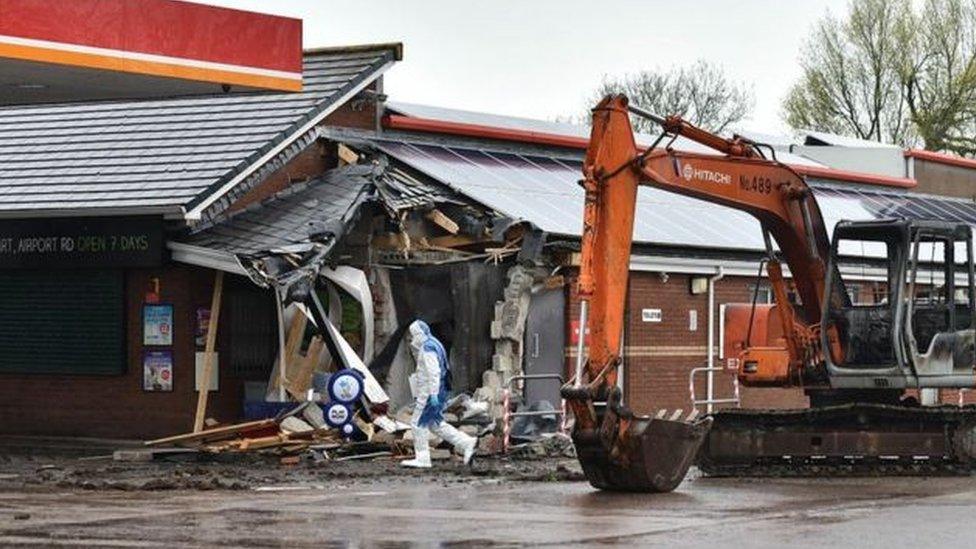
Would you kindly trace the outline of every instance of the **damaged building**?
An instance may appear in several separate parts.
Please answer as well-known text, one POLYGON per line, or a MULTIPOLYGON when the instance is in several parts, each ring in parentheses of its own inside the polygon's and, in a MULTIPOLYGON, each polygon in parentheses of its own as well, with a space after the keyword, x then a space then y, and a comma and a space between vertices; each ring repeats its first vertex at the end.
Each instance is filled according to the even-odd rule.
MULTIPOLYGON (((584 193, 578 186, 587 130, 573 126, 387 101, 382 75, 402 57, 399 44, 315 50, 305 54, 304 92, 0 108, 0 217, 0 372, 2 429, 7 433, 145 438, 186 431, 201 419, 199 390, 207 386, 206 417, 225 423, 267 416, 319 389, 319 377, 342 366, 362 371, 370 403, 394 416, 410 401, 407 375, 413 366, 402 337, 410 320, 424 318, 449 349, 454 389, 489 404, 492 419, 501 417, 508 390, 515 404, 559 411, 559 386, 575 356, 579 334, 574 289, 584 193)), ((739 389, 730 371, 695 375, 692 370, 727 359, 721 336, 723 303, 772 300, 765 278, 756 276, 763 249, 758 223, 744 213, 651 189, 640 190, 624 343, 623 389, 628 403, 638 412, 691 407, 709 395, 734 406, 805 406, 802 391, 739 389)), ((976 224, 976 207, 969 199, 917 193, 916 186, 935 192, 910 173, 867 173, 832 167, 830 154, 792 154, 785 144, 779 158, 805 175, 815 189, 829 228, 840 219, 876 219, 912 210, 976 224)), ((878 277, 863 269, 850 272, 866 295, 878 277)), ((680 139, 674 146, 700 150, 680 139)))

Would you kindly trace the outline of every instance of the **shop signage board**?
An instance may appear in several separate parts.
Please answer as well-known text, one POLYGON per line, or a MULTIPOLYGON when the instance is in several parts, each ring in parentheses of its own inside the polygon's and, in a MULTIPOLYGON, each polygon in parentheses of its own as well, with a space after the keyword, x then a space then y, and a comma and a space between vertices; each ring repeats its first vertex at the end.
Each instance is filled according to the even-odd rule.
POLYGON ((0 104, 13 104, 234 93, 264 90, 299 92, 302 88, 302 22, 298 19, 172 0, 0 0, 0 104))
POLYGON ((160 217, 106 217, 102 218, 68 218, 0 220, 0 268, 105 268, 152 267, 161 265, 163 258, 163 223, 160 217))

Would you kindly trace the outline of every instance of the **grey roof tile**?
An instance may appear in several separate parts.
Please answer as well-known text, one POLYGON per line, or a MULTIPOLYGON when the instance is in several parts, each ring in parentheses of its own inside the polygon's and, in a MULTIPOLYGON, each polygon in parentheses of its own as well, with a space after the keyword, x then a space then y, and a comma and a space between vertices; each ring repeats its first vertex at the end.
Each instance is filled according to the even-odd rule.
POLYGON ((190 209, 232 178, 316 114, 334 104, 343 93, 362 82, 376 78, 381 69, 400 55, 393 45, 380 45, 373 47, 326 50, 305 54, 303 92, 294 94, 273 93, 177 98, 160 100, 78 103, 8 107, 0 108, 0 212, 128 208, 135 206, 181 206, 190 209))
POLYGON ((176 239, 184 243, 246 256, 259 256, 290 245, 309 243, 311 234, 322 227, 340 230, 358 215, 358 207, 366 201, 379 201, 392 208, 428 205, 445 202, 462 203, 453 192, 440 184, 408 175, 399 168, 389 166, 385 158, 378 158, 376 163, 365 163, 333 169, 321 177, 308 182, 295 184, 274 196, 232 214, 221 215, 202 225, 195 227, 192 233, 176 239))

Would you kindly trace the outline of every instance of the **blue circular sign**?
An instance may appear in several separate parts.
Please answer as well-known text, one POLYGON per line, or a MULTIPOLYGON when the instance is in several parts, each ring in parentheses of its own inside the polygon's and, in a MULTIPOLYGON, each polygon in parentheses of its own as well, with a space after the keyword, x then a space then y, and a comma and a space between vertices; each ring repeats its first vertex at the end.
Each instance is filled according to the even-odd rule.
POLYGON ((363 393, 364 389, 364 376, 355 370, 349 369, 343 369, 333 374, 330 378, 328 382, 327 388, 330 398, 334 401, 346 404, 352 404, 359 400, 363 393))
POLYGON ((346 404, 335 402, 329 402, 325 407, 324 411, 325 421, 330 427, 339 428, 350 423, 353 415, 351 410, 346 404))

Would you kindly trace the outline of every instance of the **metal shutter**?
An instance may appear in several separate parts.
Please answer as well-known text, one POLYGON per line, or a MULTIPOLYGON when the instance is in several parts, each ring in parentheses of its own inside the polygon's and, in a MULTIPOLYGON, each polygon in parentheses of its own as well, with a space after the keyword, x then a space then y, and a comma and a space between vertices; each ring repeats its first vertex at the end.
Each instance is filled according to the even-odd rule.
POLYGON ((80 270, 12 270, 0 272, 0 372, 15 373, 108 375, 122 374, 125 370, 124 284, 122 271, 80 270))

